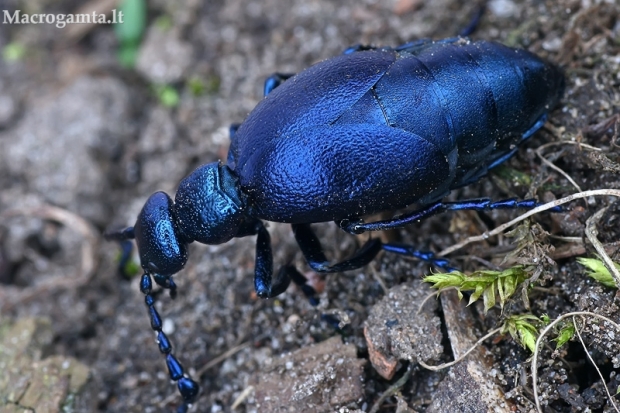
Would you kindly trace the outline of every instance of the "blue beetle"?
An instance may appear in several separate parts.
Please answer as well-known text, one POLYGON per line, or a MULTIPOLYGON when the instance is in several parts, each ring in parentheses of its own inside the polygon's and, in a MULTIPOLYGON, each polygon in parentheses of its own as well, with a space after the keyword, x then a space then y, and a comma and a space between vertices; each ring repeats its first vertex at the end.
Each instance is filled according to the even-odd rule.
POLYGON ((473 183, 514 154, 518 145, 541 127, 563 93, 564 79, 560 69, 531 53, 492 42, 453 38, 440 41, 422 40, 394 48, 355 47, 336 57, 321 62, 295 75, 274 75, 265 83, 265 97, 239 126, 231 129, 231 144, 226 164, 216 162, 202 165, 181 181, 174 201, 161 191, 148 198, 134 226, 108 236, 117 239, 136 239, 142 267, 141 291, 145 294, 153 329, 157 332, 160 351, 165 354, 171 379, 177 382, 185 407, 196 399, 199 385, 188 377, 172 353, 169 340, 161 330, 161 319, 153 305, 151 275, 158 285, 177 291, 172 276, 186 265, 188 244, 194 241, 209 244, 224 243, 235 237, 257 235, 255 289, 260 298, 273 297, 283 292, 293 280, 310 296, 313 291, 293 266, 284 266, 272 280, 273 267, 270 237, 261 220, 291 223, 297 241, 310 267, 319 272, 336 272, 358 268, 369 263, 381 249, 424 259, 449 270, 447 262, 404 245, 386 244, 371 238, 353 257, 331 266, 309 224, 335 220, 345 232, 356 233, 400 227, 446 210, 534 207, 535 200, 494 202, 484 199, 448 203, 439 201, 453 189, 473 183), (365 223, 359 217, 384 211, 404 208, 417 202, 425 207, 389 220, 365 223))

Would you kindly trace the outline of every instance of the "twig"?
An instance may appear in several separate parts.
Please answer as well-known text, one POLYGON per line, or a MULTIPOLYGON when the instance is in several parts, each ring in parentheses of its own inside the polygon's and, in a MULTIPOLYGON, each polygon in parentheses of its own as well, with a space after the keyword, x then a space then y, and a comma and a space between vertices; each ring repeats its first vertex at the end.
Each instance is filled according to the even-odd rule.
POLYGON ((540 212, 545 211, 572 201, 576 199, 586 198, 592 196, 613 196, 620 197, 620 190, 614 189, 597 189, 573 194, 568 196, 542 205, 530 210, 518 217, 510 221, 480 235, 470 237, 458 243, 451 246, 436 254, 439 257, 445 256, 471 243, 485 240, 492 236, 497 235, 514 225, 540 212))
MULTIPOLYGON (((597 365, 596 365, 589 352, 588 349, 583 340, 574 317, 572 317, 573 325, 575 329, 575 333, 576 333, 584 349, 586 355, 591 363, 594 367, 603 383, 608 397, 612 405, 617 413, 620 413, 614 401, 612 396, 609 391, 607 387, 605 379, 597 365)), ((584 322, 585 324, 585 319, 584 322)))
POLYGON ((411 375, 413 370, 412 363, 410 363, 404 375, 396 382, 385 391, 373 405, 369 412, 370 413, 377 413, 380 408, 382 403, 389 397, 396 393, 399 389, 405 385, 409 379, 411 375))
POLYGON ((583 240, 582 237, 561 236, 556 235, 552 234, 549 234, 548 237, 554 239, 565 242, 570 243, 583 244, 583 240))
POLYGON ((219 356, 218 356, 211 360, 201 368, 197 371, 196 376, 199 377, 203 375, 207 371, 211 368, 230 357, 247 347, 251 344, 250 340, 245 342, 230 349, 225 352, 219 356))
POLYGON ((250 385, 244 389, 234 401, 232 405, 231 406, 231 410, 235 410, 240 404, 244 402, 254 389, 254 386, 250 385))
POLYGON ((545 149, 553 144, 564 143, 565 141, 560 142, 553 142, 550 144, 541 145, 541 146, 537 148, 536 153, 543 163, 552 169, 564 176, 576 189, 581 192, 582 190, 578 184, 563 170, 550 161, 544 157, 542 153, 544 149, 545 149))
POLYGON ((596 228, 596 224, 608 208, 603 208, 590 217, 586 222, 585 233, 588 239, 592 244, 610 272, 613 276, 617 287, 620 287, 620 271, 618 270, 609 256, 601 242, 597 238, 598 232, 596 228))
POLYGON ((554 326, 564 319, 573 316, 580 315, 586 315, 601 319, 610 323, 620 332, 620 325, 608 318, 599 314, 590 312, 580 311, 578 312, 571 312, 562 315, 545 327, 537 339, 535 345, 535 350, 533 354, 531 364, 532 384, 537 411, 541 413, 540 401, 538 396, 537 379, 538 375, 537 370, 537 362, 540 345, 543 339, 554 326))
POLYGON ((456 287, 451 287, 438 291, 436 291, 432 292, 425 297, 420 304, 418 310, 415 314, 419 314, 421 313, 423 308, 428 301, 433 298, 439 298, 440 293, 454 289, 454 290, 458 290, 457 289, 456 287))
POLYGON ((462 355, 451 362, 442 364, 437 366, 432 366, 428 365, 424 362, 419 360, 418 363, 423 367, 429 370, 434 371, 438 371, 444 369, 453 365, 461 361, 470 353, 480 345, 483 341, 500 332, 503 327, 498 327, 491 331, 481 338, 462 355))

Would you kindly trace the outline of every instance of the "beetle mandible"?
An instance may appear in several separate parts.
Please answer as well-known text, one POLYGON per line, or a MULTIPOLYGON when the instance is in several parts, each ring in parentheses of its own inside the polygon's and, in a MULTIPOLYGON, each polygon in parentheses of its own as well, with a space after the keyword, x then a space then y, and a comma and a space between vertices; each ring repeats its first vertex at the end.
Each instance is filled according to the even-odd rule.
POLYGON ((330 265, 310 224, 335 220, 342 229, 351 233, 397 228, 446 210, 532 207, 538 204, 533 200, 518 201, 513 199, 496 202, 484 199, 448 203, 439 201, 453 189, 473 183, 514 154, 518 145, 541 127, 563 93, 564 77, 560 69, 529 52, 486 41, 471 41, 466 38, 452 38, 439 41, 423 40, 393 48, 357 46, 294 75, 274 75, 265 82, 265 97, 239 127, 231 127, 231 144, 226 164, 216 162, 202 165, 181 181, 174 202, 165 192, 156 192, 147 200, 133 227, 107 235, 117 239, 136 239, 143 273, 140 284, 161 352, 165 355, 170 378, 176 382, 184 401, 183 410, 197 398, 198 384, 187 376, 178 360, 172 355, 170 342, 162 331, 161 318, 153 306, 152 280, 173 293, 177 290, 172 277, 186 265, 188 243, 220 244, 236 237, 257 235, 254 282, 257 295, 266 299, 284 292, 292 280, 308 290, 304 277, 292 266, 284 266, 272 280, 273 266, 270 238, 262 220, 290 223, 302 253, 313 270, 324 273, 350 270, 366 265, 382 250, 418 257, 448 269, 448 263, 408 246, 388 244, 372 238, 348 260, 330 265), (389 220, 365 223, 359 217, 383 211, 404 208, 417 202, 424 208, 389 220))

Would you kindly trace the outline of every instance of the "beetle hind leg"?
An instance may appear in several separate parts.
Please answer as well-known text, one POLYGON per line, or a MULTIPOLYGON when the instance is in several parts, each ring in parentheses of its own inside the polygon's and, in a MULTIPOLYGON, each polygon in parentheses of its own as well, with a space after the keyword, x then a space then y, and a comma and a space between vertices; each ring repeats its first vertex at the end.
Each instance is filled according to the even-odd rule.
MULTIPOLYGON (((534 199, 519 200, 511 198, 494 202, 487 198, 481 198, 468 200, 452 202, 436 202, 425 207, 387 220, 370 222, 363 222, 362 220, 350 219, 344 219, 337 222, 341 229, 352 234, 360 234, 369 231, 379 231, 400 228, 418 222, 431 216, 451 210, 470 210, 479 211, 499 209, 531 209, 543 205, 534 199)), ((551 212, 561 212, 561 208, 558 207, 550 209, 551 212)))
POLYGON ((417 258, 434 266, 442 269, 448 272, 456 271, 458 268, 451 267, 448 259, 436 257, 434 253, 430 251, 425 251, 417 250, 412 246, 404 244, 383 244, 383 249, 386 251, 410 257, 417 258))

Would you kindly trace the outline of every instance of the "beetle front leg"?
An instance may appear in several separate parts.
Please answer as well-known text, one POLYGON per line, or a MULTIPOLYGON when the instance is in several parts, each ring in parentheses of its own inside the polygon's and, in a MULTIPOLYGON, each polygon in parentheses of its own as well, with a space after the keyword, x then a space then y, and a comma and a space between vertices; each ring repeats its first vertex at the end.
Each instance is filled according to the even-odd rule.
POLYGON ((133 242, 130 242, 135 238, 134 227, 129 227, 121 230, 110 232, 106 232, 103 237, 107 240, 113 240, 118 242, 121 248, 121 253, 118 264, 118 273, 125 278, 129 279, 130 276, 127 272, 127 264, 130 262, 133 249, 133 242))
POLYGON ((312 306, 318 305, 318 301, 315 289, 308 284, 306 277, 301 274, 294 266, 288 265, 282 267, 279 271, 275 279, 272 278, 273 264, 273 258, 269 233, 261 222, 257 221, 255 225, 255 230, 257 234, 255 274, 254 281, 257 295, 262 298, 272 298, 284 293, 292 281, 300 288, 309 301, 312 306))
MULTIPOLYGON (((258 221, 257 226, 257 237, 256 248, 255 267, 254 284, 257 295, 262 298, 269 298, 274 296, 273 293, 277 291, 272 291, 273 257, 270 236, 262 222, 258 221)), ((287 288, 290 281, 284 286, 279 286, 276 281, 276 286, 283 291, 287 288)))

